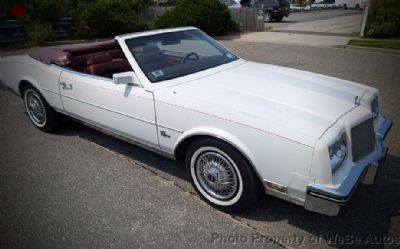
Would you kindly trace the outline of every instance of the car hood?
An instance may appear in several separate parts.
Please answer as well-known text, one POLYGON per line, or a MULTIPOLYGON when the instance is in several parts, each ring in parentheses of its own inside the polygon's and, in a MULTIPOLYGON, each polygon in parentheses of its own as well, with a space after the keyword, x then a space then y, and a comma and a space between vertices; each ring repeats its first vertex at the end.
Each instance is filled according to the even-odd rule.
POLYGON ((356 107, 355 100, 357 95, 360 99, 368 91, 368 87, 355 83, 331 77, 283 67, 252 62, 247 62, 238 66, 162 90, 156 94, 156 100, 166 102, 204 113, 290 139, 312 147, 325 131, 347 112, 356 107))

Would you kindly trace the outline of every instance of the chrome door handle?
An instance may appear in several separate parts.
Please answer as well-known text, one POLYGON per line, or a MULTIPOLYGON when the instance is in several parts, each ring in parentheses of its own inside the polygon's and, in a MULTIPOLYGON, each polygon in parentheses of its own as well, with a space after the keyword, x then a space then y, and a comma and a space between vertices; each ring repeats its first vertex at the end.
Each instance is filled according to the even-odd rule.
POLYGON ((60 85, 63 90, 72 90, 72 84, 68 84, 64 82, 60 82, 60 85))

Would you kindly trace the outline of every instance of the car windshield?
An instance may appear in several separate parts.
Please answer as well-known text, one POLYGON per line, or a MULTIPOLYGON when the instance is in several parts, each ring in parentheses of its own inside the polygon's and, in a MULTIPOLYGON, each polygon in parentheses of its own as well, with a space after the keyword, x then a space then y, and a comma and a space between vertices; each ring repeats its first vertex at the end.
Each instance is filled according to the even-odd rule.
POLYGON ((180 77, 201 71, 234 61, 238 59, 237 57, 203 32, 197 29, 170 32, 128 39, 126 40, 126 44, 142 70, 148 78, 153 83, 180 77))

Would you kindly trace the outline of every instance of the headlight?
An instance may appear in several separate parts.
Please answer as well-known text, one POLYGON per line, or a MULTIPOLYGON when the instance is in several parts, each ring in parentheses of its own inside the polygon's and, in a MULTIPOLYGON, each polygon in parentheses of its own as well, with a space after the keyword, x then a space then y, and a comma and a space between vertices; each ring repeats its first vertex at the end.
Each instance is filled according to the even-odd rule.
POLYGON ((379 115, 379 102, 378 95, 375 95, 375 96, 371 102, 371 111, 374 119, 376 119, 379 115))
POLYGON ((332 168, 332 172, 334 172, 341 166, 345 159, 347 155, 348 151, 346 135, 346 133, 343 133, 339 140, 333 144, 329 147, 329 154, 331 162, 332 168))

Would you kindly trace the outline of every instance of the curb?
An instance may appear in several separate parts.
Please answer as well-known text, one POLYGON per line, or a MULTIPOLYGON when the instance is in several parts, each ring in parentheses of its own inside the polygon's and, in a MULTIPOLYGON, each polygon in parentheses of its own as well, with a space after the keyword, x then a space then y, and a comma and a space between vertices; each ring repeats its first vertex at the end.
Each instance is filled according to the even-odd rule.
POLYGON ((350 34, 340 33, 323 32, 313 31, 303 31, 291 30, 287 30, 273 29, 268 32, 271 32, 283 33, 296 34, 313 35, 330 36, 334 36, 349 37, 350 34))
POLYGON ((343 48, 348 49, 361 50, 363 51, 376 52, 388 54, 395 55, 400 55, 400 50, 388 49, 381 48, 367 47, 360 46, 348 45, 344 45, 343 48))

